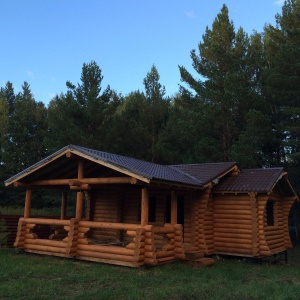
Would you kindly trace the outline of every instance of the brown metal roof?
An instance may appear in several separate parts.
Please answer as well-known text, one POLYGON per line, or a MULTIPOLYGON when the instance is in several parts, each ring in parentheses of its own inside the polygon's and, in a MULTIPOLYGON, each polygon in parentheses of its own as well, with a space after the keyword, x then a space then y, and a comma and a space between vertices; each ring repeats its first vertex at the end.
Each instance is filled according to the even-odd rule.
MULTIPOLYGON (((78 155, 92 160, 100 165, 104 164, 105 166, 114 168, 116 170, 125 174, 131 173, 149 180, 154 180, 170 182, 181 184, 192 185, 198 188, 202 188, 203 186, 201 181, 185 173, 170 167, 140 160, 115 154, 100 151, 86 148, 74 145, 70 145, 61 149, 49 156, 30 167, 26 169, 5 181, 5 185, 9 185, 16 181, 22 179, 28 180, 30 178, 34 178, 37 169, 42 168, 50 161, 54 164, 58 164, 61 156, 67 151, 69 151, 78 155)), ((52 170, 57 168, 55 166, 51 166, 52 170)), ((76 171, 76 165, 72 168, 76 171)))
POLYGON ((168 166, 157 164, 119 155, 90 149, 72 145, 75 149, 85 154, 97 159, 102 160, 108 163, 116 166, 120 168, 120 169, 124 169, 136 174, 143 176, 149 179, 154 179, 181 183, 193 185, 202 186, 202 182, 196 178, 194 178, 188 174, 182 173, 175 169, 168 166))
POLYGON ((283 168, 270 168, 266 169, 251 169, 241 170, 237 176, 233 176, 225 178, 218 184, 214 186, 213 191, 216 192, 270 192, 278 181, 283 175, 283 168))
POLYGON ((175 169, 190 175, 205 184, 214 180, 222 176, 231 170, 236 166, 236 162, 221 162, 219 163, 210 163, 192 164, 172 165, 171 167, 175 169))

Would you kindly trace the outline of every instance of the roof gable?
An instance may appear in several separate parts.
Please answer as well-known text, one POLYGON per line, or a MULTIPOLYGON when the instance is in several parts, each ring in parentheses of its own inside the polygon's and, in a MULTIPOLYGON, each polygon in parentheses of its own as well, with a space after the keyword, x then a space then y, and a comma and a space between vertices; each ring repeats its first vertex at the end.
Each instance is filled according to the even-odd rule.
POLYGON ((18 180, 24 179, 25 178, 50 164, 55 164, 61 157, 65 156, 68 151, 95 163, 112 169, 116 171, 136 178, 149 183, 150 180, 154 180, 172 182, 180 184, 193 185, 193 186, 202 188, 202 183, 198 179, 170 167, 144 161, 132 158, 110 153, 94 150, 74 145, 70 145, 61 149, 30 167, 5 181, 5 185, 7 186, 18 180))
POLYGON ((277 182, 286 174, 283 172, 283 168, 269 168, 267 169, 249 169, 241 170, 237 176, 227 177, 222 180, 218 185, 214 186, 213 191, 218 193, 235 192, 245 193, 247 192, 268 193, 272 191, 277 182))

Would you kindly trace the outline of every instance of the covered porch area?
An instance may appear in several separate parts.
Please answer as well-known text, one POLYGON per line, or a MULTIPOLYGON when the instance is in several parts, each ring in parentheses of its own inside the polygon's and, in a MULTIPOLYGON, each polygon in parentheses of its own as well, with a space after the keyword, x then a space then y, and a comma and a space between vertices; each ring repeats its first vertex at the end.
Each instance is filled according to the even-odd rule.
POLYGON ((31 203, 33 190, 27 189, 25 201, 24 217, 19 220, 18 230, 15 243, 15 247, 26 252, 74 258, 105 263, 136 267, 144 265, 155 265, 169 261, 185 258, 183 246, 183 228, 181 224, 177 224, 177 193, 165 189, 152 193, 165 199, 161 203, 152 197, 151 188, 140 186, 121 186, 117 184, 105 185, 100 189, 78 190, 76 194, 76 215, 71 218, 66 218, 67 199, 68 192, 62 191, 60 219, 31 218, 31 203), (48 226, 50 230, 48 238, 40 238, 38 231, 41 226, 48 226), (170 197, 170 202, 168 202, 168 193, 170 197))

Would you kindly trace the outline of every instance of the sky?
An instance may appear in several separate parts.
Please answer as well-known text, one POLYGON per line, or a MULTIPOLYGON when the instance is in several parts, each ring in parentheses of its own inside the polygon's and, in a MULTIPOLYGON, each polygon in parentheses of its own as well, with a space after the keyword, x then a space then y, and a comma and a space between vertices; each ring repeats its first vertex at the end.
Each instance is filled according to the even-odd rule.
POLYGON ((191 49, 197 49, 207 26, 211 28, 213 21, 225 3, 229 10, 229 16, 237 30, 241 26, 249 35, 254 31, 262 32, 265 24, 275 25, 275 15, 281 11, 284 0, 85 0, 9 0, 0 0, 0 38, 0 87, 4 87, 7 81, 13 82, 15 93, 20 92, 24 80, 28 82, 36 101, 42 101, 47 105, 54 95, 67 92, 66 81, 70 81, 75 84, 79 83, 83 63, 95 61, 101 69, 104 77, 102 84, 103 91, 108 84, 115 91, 124 95, 137 90, 144 91, 143 80, 154 64, 157 69, 160 77, 160 83, 165 86, 167 96, 172 96, 177 92, 180 79, 178 65, 182 65, 193 74, 193 69, 190 55, 191 49))

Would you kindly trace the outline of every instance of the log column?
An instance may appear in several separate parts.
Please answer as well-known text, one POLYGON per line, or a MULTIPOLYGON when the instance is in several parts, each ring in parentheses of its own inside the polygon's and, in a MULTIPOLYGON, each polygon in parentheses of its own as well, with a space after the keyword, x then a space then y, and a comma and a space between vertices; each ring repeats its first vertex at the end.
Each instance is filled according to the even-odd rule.
POLYGON ((177 195, 175 191, 172 191, 171 194, 171 224, 173 225, 177 224, 177 195))
POLYGON ((27 188, 26 193, 25 203, 24 212, 24 218, 29 218, 31 214, 31 208, 32 194, 32 190, 28 190, 27 188))
MULTIPOLYGON (((78 191, 77 193, 76 202, 76 219, 82 220, 83 210, 83 203, 84 195, 82 191, 78 191)), ((84 162, 83 160, 79 160, 78 163, 78 178, 79 180, 84 178, 84 162)))
POLYGON ((67 218, 66 217, 67 200, 68 193, 66 192, 68 191, 63 191, 62 194, 61 209, 61 214, 60 218, 63 219, 67 218))
POLYGON ((147 188, 146 187, 142 189, 141 209, 141 225, 143 226, 148 225, 149 211, 149 192, 147 188))

